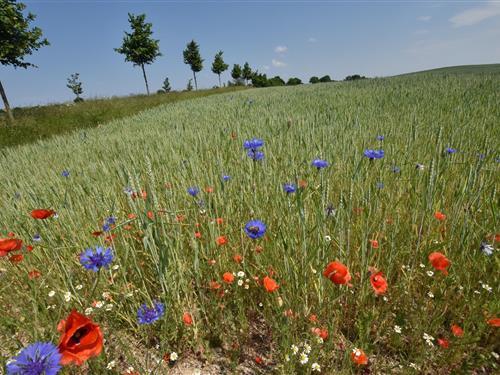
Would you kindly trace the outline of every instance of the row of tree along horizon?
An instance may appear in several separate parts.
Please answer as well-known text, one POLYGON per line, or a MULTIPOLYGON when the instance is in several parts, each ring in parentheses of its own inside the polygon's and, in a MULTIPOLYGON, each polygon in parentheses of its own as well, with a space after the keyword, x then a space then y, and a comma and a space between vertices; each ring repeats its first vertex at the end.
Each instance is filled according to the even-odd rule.
MULTIPOLYGON (((30 23, 36 18, 31 12, 25 17, 22 12, 27 7, 16 0, 1 0, 1 12, 7 16, 0 18, 0 30, 6 30, 8 35, 2 36, 2 43, 0 47, 0 65, 25 68, 37 66, 24 60, 26 56, 42 47, 50 44, 48 40, 42 36, 42 30, 37 27, 31 28, 30 23)), ((152 23, 146 22, 146 14, 133 15, 129 12, 128 16, 131 32, 125 31, 121 47, 113 49, 118 53, 124 55, 125 61, 141 68, 148 96, 150 92, 145 66, 153 63, 161 54, 158 40, 152 38, 152 23)), ((238 64, 234 64, 230 74, 234 81, 229 81, 227 85, 248 85, 250 81, 253 87, 264 87, 288 85, 298 85, 303 82, 297 77, 292 77, 286 82, 279 76, 269 78, 264 74, 252 70, 246 61, 242 66, 238 64)), ((183 52, 183 59, 185 64, 189 65, 193 75, 194 89, 198 88, 196 73, 202 71, 204 59, 200 55, 199 45, 192 39, 183 52)), ((218 51, 215 56, 211 68, 212 72, 218 76, 219 86, 222 87, 221 74, 229 69, 229 65, 223 60, 223 51, 218 51)), ((76 96, 75 103, 83 100, 80 96, 83 92, 82 83, 79 78, 79 73, 74 73, 67 81, 67 87, 71 89, 76 96)), ((0 81, 0 92, 9 121, 13 122, 13 117, 4 88, 0 81)), ((320 78, 312 76, 309 83, 332 82, 331 78, 327 75, 320 78)), ((167 76, 163 82, 162 88, 159 92, 171 92, 170 84, 167 76)), ((193 89, 191 78, 186 88, 189 91, 193 89)), ((353 77, 366 78, 357 75, 347 77, 346 81, 353 77)))

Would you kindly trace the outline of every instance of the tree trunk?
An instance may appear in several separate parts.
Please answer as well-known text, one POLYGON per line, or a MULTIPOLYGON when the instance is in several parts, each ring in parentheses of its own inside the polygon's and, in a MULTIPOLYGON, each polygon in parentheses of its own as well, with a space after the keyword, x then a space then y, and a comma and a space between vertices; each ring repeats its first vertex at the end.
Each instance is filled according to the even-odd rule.
POLYGON ((222 87, 221 82, 220 73, 218 74, 219 80, 219 87, 222 87))
POLYGON ((193 75, 195 83, 195 88, 197 91, 197 83, 195 71, 193 69, 193 75))
POLYGON ((0 80, 0 94, 4 103, 5 108, 7 116, 7 122, 8 124, 12 124, 14 120, 13 114, 12 114, 8 100, 1 82, 0 80))
POLYGON ((145 64, 141 64, 142 71, 146 86, 147 94, 148 95, 150 94, 149 89, 148 83, 145 70, 144 65, 145 64))

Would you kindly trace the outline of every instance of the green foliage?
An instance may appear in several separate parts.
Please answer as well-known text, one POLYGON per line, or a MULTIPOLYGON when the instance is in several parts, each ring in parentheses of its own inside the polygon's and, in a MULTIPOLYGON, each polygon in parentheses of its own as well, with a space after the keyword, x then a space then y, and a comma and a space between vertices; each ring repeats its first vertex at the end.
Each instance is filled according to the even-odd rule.
POLYGON ((171 91, 171 87, 169 82, 169 78, 167 76, 163 82, 162 87, 163 92, 167 93, 171 91))
POLYGON ((238 64, 234 64, 231 72, 231 76, 235 81, 241 78, 242 78, 242 69, 240 65, 238 64))
POLYGON ((17 3, 16 0, 0 0, 0 64, 7 66, 26 68, 34 65, 24 60, 26 56, 31 54, 43 46, 49 45, 48 39, 42 38, 42 30, 37 27, 30 28, 30 23, 35 20, 35 15, 30 13, 25 17, 22 11, 27 7, 22 3, 17 3))
POLYGON ((184 63, 190 66, 191 70, 192 70, 196 88, 197 90, 197 85, 196 72, 200 72, 203 67, 203 61, 204 61, 201 57, 198 44, 193 40, 188 43, 185 50, 183 51, 184 63))
POLYGON ((348 81, 353 81, 362 79, 366 79, 366 77, 365 76, 361 76, 358 74, 354 74, 356 75, 352 75, 346 76, 347 77, 343 80, 348 81))
POLYGON ((125 55, 125 61, 131 62, 136 66, 141 66, 153 63, 157 57, 162 56, 159 50, 159 40, 152 39, 152 23, 146 23, 145 20, 146 14, 135 15, 130 13, 128 15, 128 19, 132 32, 126 32, 121 47, 113 49, 119 53, 125 55))
POLYGON ((249 62, 245 62, 241 74, 241 78, 242 78, 247 82, 252 79, 253 73, 248 63, 249 62))
POLYGON ((188 91, 188 92, 193 90, 192 79, 189 79, 187 84, 186 91, 188 91))
POLYGON ((251 79, 252 81, 252 85, 255 87, 268 87, 269 85, 268 79, 266 74, 260 74, 257 72, 255 73, 254 73, 251 79))
POLYGON ((292 77, 294 78, 290 78, 287 82, 286 85, 289 86, 299 85, 303 83, 302 82, 301 79, 300 79, 296 77, 292 77))
POLYGON ((332 81, 329 75, 326 75, 322 77, 318 80, 322 83, 327 83, 332 81))
POLYGON ((274 76, 276 77, 271 78, 268 80, 269 86, 283 86, 285 85, 285 81, 279 76, 274 76))
POLYGON ((76 95, 75 102, 80 102, 84 100, 79 96, 83 93, 82 83, 79 79, 79 73, 74 73, 68 78, 67 79, 67 84, 66 86, 76 95))
POLYGON ((221 80, 220 75, 225 71, 228 69, 229 65, 224 62, 223 57, 223 51, 219 51, 215 56, 211 69, 213 73, 217 74, 219 79, 219 86, 221 86, 221 80))
POLYGON ((316 76, 312 76, 309 81, 309 83, 314 84, 319 83, 320 81, 318 77, 316 76))

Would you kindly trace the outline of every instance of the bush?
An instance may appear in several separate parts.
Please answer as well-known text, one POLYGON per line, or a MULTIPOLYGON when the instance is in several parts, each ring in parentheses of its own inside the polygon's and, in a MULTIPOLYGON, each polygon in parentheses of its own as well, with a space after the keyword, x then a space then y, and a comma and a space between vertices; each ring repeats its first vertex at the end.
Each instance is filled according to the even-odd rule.
POLYGON ((286 85, 292 86, 294 85, 298 85, 302 84, 302 82, 299 78, 295 77, 292 77, 294 78, 290 78, 287 82, 286 85))
POLYGON ((351 81, 363 79, 364 79, 368 78, 364 76, 360 76, 359 74, 354 74, 356 75, 351 75, 346 77, 344 80, 347 81, 351 81))
POLYGON ((314 84, 319 83, 320 81, 318 77, 316 76, 312 76, 309 81, 309 83, 314 84))
POLYGON ((278 76, 276 76, 268 80, 269 87, 270 86, 283 86, 285 85, 285 81, 280 77, 278 76))
POLYGON ((332 81, 329 75, 326 75, 322 77, 318 80, 323 83, 332 82, 332 81))

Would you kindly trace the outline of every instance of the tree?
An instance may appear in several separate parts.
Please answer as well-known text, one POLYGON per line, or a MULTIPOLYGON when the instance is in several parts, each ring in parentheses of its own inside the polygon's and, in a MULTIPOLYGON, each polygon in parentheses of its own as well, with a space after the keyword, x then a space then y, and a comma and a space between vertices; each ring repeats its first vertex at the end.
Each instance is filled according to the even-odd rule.
POLYGON ((285 81, 279 76, 276 76, 268 80, 269 87, 270 86, 283 86, 285 85, 285 81))
POLYGON ((231 74, 232 77, 235 81, 236 82, 240 79, 242 78, 242 70, 240 65, 238 64, 234 64, 232 69, 231 74))
POLYGON ((192 83, 192 79, 189 79, 186 89, 188 91, 192 91, 193 88, 192 83))
POLYGON ((362 76, 358 74, 353 74, 355 75, 350 75, 345 78, 344 80, 347 81, 352 81, 362 79, 366 79, 366 77, 364 76, 362 76))
POLYGON ((68 82, 66 86, 77 96, 74 100, 75 103, 83 101, 83 100, 80 96, 83 92, 82 86, 82 82, 79 79, 79 73, 73 73, 68 79, 67 77, 67 82, 68 82))
POLYGON ((322 77, 319 80, 320 82, 325 83, 330 82, 332 81, 329 75, 326 75, 322 77))
POLYGON ((224 62, 222 55, 223 55, 223 51, 219 51, 215 56, 214 61, 212 65, 212 72, 218 75, 219 83, 219 87, 221 87, 221 76, 220 78, 221 73, 222 73, 228 69, 229 65, 224 62))
POLYGON ((252 81, 252 85, 255 87, 268 87, 269 85, 269 83, 266 74, 260 74, 257 72, 255 72, 252 77, 251 79, 252 81))
MULTIPOLYGON (((43 46, 49 45, 48 39, 42 38, 42 30, 37 27, 30 28, 30 23, 35 20, 36 16, 30 12, 25 18, 22 12, 27 6, 22 3, 17 3, 16 0, 0 0, 0 64, 5 66, 22 67, 20 68, 36 67, 36 65, 25 61, 25 56, 31 54, 43 46)), ((14 119, 10 107, 3 85, 0 80, 0 95, 2 98, 7 116, 8 123, 12 123, 14 119)))
POLYGON ((145 70, 145 65, 148 65, 154 62, 156 58, 162 55, 159 50, 159 40, 152 39, 152 24, 145 21, 146 14, 134 15, 129 12, 128 19, 132 31, 131 33, 125 32, 125 37, 124 35, 122 46, 113 50, 119 53, 125 55, 125 61, 132 62, 134 66, 140 66, 142 70, 146 86, 147 93, 149 96, 149 88, 145 70))
POLYGON ((162 89, 165 93, 167 93, 171 91, 171 88, 168 77, 167 76, 163 82, 162 89))
POLYGON ((309 81, 309 83, 314 84, 319 83, 320 81, 318 77, 316 76, 312 76, 309 81))
POLYGON ((241 76, 244 80, 245 78, 245 84, 248 84, 248 82, 252 77, 253 73, 248 63, 249 62, 245 62, 242 72, 241 76))
POLYGON ((183 51, 184 63, 190 65, 194 78, 196 91, 198 89, 197 87, 196 72, 200 72, 203 67, 203 61, 204 61, 201 57, 198 44, 193 40, 188 43, 185 50, 183 51))
POLYGON ((302 82, 299 78, 295 77, 292 77, 294 78, 290 78, 287 82, 286 85, 292 86, 294 85, 298 85, 302 84, 302 82))

